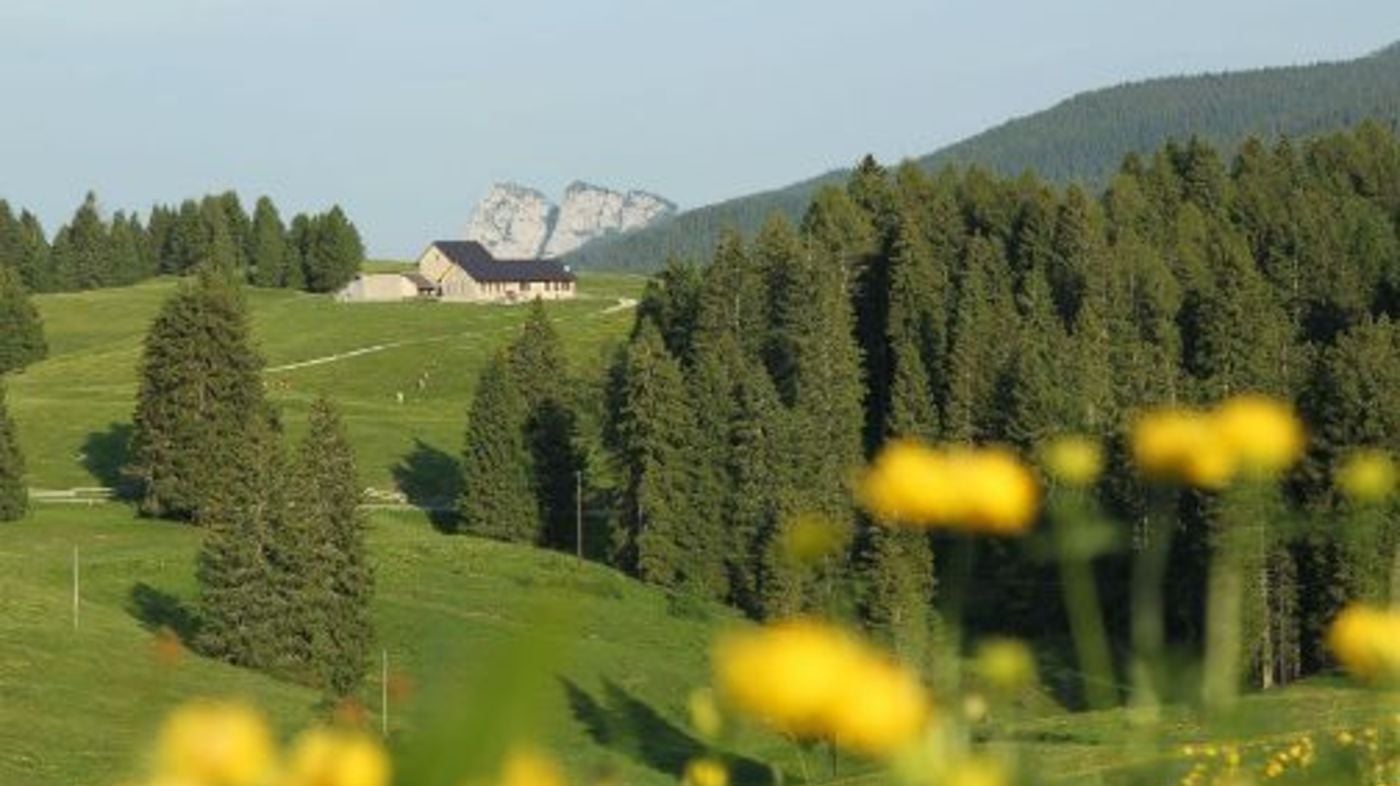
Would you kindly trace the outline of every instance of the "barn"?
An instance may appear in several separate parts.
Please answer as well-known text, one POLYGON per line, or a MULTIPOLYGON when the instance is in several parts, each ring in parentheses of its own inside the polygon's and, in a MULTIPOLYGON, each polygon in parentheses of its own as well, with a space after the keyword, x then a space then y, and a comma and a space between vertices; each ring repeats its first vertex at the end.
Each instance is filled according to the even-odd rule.
POLYGON ((496 303, 516 303, 535 299, 554 300, 573 298, 577 292, 576 276, 563 265, 553 260, 502 260, 494 258, 484 246, 474 241, 436 241, 420 255, 415 272, 387 274, 362 274, 334 295, 339 302, 390 302, 421 298, 451 302, 496 303))

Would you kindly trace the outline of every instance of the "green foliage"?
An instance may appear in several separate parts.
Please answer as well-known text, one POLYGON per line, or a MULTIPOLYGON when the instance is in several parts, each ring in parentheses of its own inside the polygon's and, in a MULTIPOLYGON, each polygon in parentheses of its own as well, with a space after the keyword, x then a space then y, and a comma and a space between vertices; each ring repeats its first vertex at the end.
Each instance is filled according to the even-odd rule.
POLYGON ((0 522, 13 521, 23 517, 28 507, 28 493, 25 481, 25 469, 24 460, 18 445, 18 437, 14 421, 10 418, 6 404, 4 386, 0 383, 0 522))
POLYGON ((261 376, 262 360, 252 346, 246 304, 237 284, 218 271, 205 270, 166 301, 147 334, 141 364, 141 382, 134 418, 131 474, 142 483, 141 509, 148 515, 195 519, 208 498, 217 493, 239 436, 263 415, 265 407, 261 376))
POLYGON ((513 371, 510 358, 503 352, 497 354, 484 369, 478 382, 468 416, 465 451, 463 455, 463 491, 459 504, 462 531, 508 541, 536 543, 541 535, 537 510, 530 481, 530 458, 524 430, 529 410, 513 371))
POLYGON ((286 229, 271 199, 263 197, 257 201, 250 231, 250 262, 253 268, 252 279, 254 284, 261 287, 281 287, 287 285, 289 263, 294 261, 299 265, 299 260, 290 260, 286 229))
POLYGON ((339 207, 335 205, 329 212, 310 218, 297 242, 302 262, 306 290, 313 292, 334 292, 352 280, 364 261, 364 247, 358 232, 339 207))
POLYGON ((0 375, 21 369, 47 356, 47 347, 41 317, 29 298, 19 276, 13 269, 0 265, 0 375))

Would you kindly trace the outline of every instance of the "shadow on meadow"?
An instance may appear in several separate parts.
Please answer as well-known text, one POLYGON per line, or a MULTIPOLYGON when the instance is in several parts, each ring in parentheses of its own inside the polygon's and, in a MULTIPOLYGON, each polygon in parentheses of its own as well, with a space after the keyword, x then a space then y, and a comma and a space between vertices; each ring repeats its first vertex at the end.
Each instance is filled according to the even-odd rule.
POLYGON ((410 504, 426 511, 433 525, 441 531, 449 531, 455 528, 457 518, 456 503, 462 492, 460 463, 457 458, 419 439, 415 439, 413 450, 391 469, 396 486, 405 496, 410 504))
MULTIPOLYGON (((688 762, 709 752, 705 744, 671 722, 654 709, 611 681, 604 680, 601 698, 596 698, 571 681, 564 678, 563 684, 572 713, 583 725, 588 735, 597 743, 661 773, 673 776, 683 772, 688 762)), ((730 769, 731 783, 758 786, 782 782, 799 782, 786 773, 779 780, 768 765, 749 758, 720 754, 730 769)))
POLYGON ((168 629, 186 643, 192 642, 197 629, 198 622, 194 612, 184 601, 174 595, 143 582, 138 582, 130 589, 127 606, 128 612, 150 630, 168 629))
POLYGON ((131 423, 110 423, 105 430, 89 433, 82 444, 81 453, 83 467, 100 485, 112 489, 117 497, 124 500, 131 500, 136 497, 137 487, 133 479, 124 472, 129 460, 129 448, 134 428, 131 423))

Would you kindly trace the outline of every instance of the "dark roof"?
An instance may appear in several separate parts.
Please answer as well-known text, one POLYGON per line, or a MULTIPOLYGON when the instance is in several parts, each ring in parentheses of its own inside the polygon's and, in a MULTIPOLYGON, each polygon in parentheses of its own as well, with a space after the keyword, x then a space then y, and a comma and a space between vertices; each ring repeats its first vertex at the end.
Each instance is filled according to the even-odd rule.
POLYGON ((496 260, 481 243, 473 241, 438 241, 433 244, 453 263, 462 269, 478 282, 543 281, 573 282, 577 278, 560 263, 552 260, 496 260))
POLYGON ((436 285, 426 277, 419 273, 415 272, 407 272, 402 275, 420 290, 430 290, 434 289, 436 285))

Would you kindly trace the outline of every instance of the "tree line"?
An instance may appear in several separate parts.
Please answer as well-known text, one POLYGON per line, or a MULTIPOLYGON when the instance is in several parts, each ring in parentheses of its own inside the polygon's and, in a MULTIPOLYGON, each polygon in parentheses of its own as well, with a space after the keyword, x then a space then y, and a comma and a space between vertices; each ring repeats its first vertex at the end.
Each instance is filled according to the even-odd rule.
POLYGON ((259 197, 250 216, 234 191, 182 201, 178 206, 155 205, 144 222, 138 214, 119 211, 104 217, 95 194, 89 192, 70 220, 49 239, 38 219, 26 209, 16 214, 9 204, 0 199, 0 268, 10 268, 30 292, 75 291, 132 284, 159 275, 187 275, 204 263, 226 269, 256 286, 301 289, 313 292, 331 292, 350 282, 364 261, 364 247, 357 229, 338 205, 320 214, 299 213, 285 223, 270 197, 259 197))
MULTIPOLYGON (((1102 194, 1053 186, 1032 175, 1004 179, 977 167, 929 173, 912 162, 889 170, 867 157, 843 186, 821 187, 798 225, 775 214, 751 242, 728 232, 706 267, 674 260, 647 285, 630 339, 611 366, 601 409, 604 442, 616 482, 610 561, 646 581, 735 605, 762 619, 817 609, 858 620, 902 650, 918 647, 937 631, 940 576, 970 569, 976 591, 967 600, 972 626, 1028 636, 1054 637, 1066 628, 1062 613, 1042 602, 1055 591, 1056 574, 1028 550, 995 541, 979 546, 969 567, 934 559, 954 549, 946 540, 879 527, 850 503, 851 474, 892 438, 1011 446, 1030 453, 1058 434, 1080 433, 1104 439, 1112 461, 1094 493, 1103 508, 1135 526, 1118 552, 1095 564, 1101 596, 1127 598, 1131 547, 1155 505, 1174 510, 1168 602, 1171 641, 1200 647, 1205 619, 1198 592, 1220 521, 1243 507, 1269 525, 1247 558, 1246 672, 1262 685, 1287 680, 1325 664, 1320 632, 1344 599, 1382 595, 1400 550, 1400 509, 1391 506, 1362 531, 1334 524, 1355 514, 1333 490, 1332 469, 1354 447, 1400 452, 1400 153, 1400 141, 1385 125, 1369 124, 1303 142, 1247 140, 1230 159, 1199 138, 1126 158, 1102 194), (1252 390, 1296 405, 1311 432, 1310 451, 1278 500, 1159 490, 1136 479, 1124 443, 1134 414, 1159 405, 1205 405, 1252 390), (815 567, 792 564, 793 544, 819 545, 815 567)), ((464 518, 483 534, 507 519, 531 520, 521 531, 542 532, 527 505, 506 511, 540 489, 540 458, 530 458, 522 417, 530 391, 507 351, 486 369, 470 414, 464 518), (487 475, 498 502, 473 509, 487 475)), ((1119 617, 1113 634, 1125 643, 1128 619, 1119 617)))

